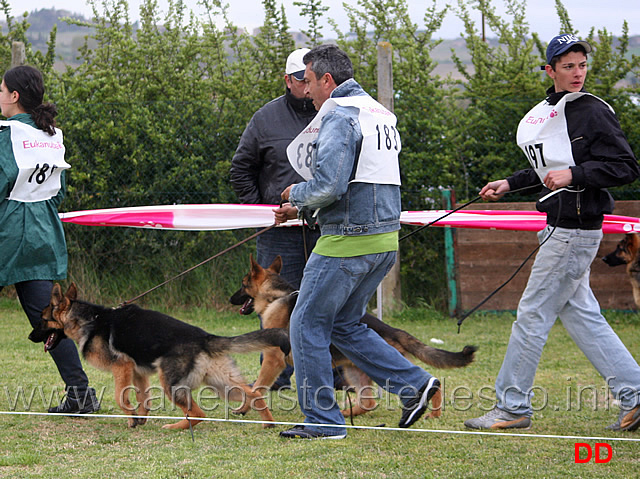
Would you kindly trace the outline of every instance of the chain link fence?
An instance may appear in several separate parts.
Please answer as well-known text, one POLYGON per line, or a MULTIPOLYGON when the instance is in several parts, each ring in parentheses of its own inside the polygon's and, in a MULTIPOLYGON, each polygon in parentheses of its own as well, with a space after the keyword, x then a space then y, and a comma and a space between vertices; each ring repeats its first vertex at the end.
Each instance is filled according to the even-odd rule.
MULTIPOLYGON (((217 101, 207 103, 166 102, 66 105, 60 109, 59 124, 64 133, 68 160, 72 167, 68 175, 68 193, 60 211, 131 206, 201 203, 236 203, 237 199, 229 182, 230 162, 242 132, 251 115, 265 102, 217 101)), ((410 106, 398 100, 395 107, 402 138, 403 210, 441 209, 441 188, 453 188, 459 201, 473 198, 486 182, 526 166, 526 160, 513 140, 520 117, 540 99, 476 99, 463 100, 424 115, 436 115, 447 127, 442 131, 420 130, 409 113, 410 106)), ((160 230, 66 225, 70 267, 68 278, 80 284, 85 298, 106 304, 126 300, 201 261, 254 232, 248 231, 185 232, 160 230)), ((250 242, 159 290, 148 300, 172 306, 189 304, 225 308, 228 297, 239 285, 248 268, 248 258, 255 245, 250 242)), ((405 301, 410 304, 428 304, 444 308, 447 296, 443 252, 443 230, 430 227, 401 245, 401 274, 405 301)), ((618 110, 623 126, 637 125, 626 130, 635 151, 640 151, 639 107, 623 98, 607 99, 622 106, 618 110)), ((638 199, 638 185, 614 190, 617 199, 638 199)))

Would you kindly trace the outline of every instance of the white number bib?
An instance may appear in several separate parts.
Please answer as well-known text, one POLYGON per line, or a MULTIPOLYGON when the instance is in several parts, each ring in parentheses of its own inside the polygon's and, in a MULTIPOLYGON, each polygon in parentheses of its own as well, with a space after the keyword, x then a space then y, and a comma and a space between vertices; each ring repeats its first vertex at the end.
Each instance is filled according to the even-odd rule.
POLYGON ((55 135, 51 136, 43 131, 18 121, 0 121, 0 125, 10 127, 12 145, 15 160, 19 170, 18 177, 7 199, 22 202, 35 202, 47 200, 55 196, 61 188, 61 172, 71 166, 64 161, 65 148, 63 144, 63 136, 61 131, 57 129, 55 135))
POLYGON ((566 104, 590 93, 580 92, 566 94, 555 106, 543 101, 530 110, 520 122, 518 127, 516 141, 527 157, 532 167, 536 172, 542 182, 549 171, 563 170, 576 165, 572 155, 571 140, 568 134, 565 111, 566 104))
POLYGON ((293 168, 306 180, 312 179, 312 171, 311 167, 314 160, 314 143, 318 136, 323 117, 338 106, 351 106, 360 109, 358 118, 363 136, 363 141, 353 182, 401 185, 400 177, 398 155, 401 149, 400 135, 396 128, 397 117, 368 95, 359 96, 327 99, 314 119, 289 145, 287 149, 287 156, 293 168))

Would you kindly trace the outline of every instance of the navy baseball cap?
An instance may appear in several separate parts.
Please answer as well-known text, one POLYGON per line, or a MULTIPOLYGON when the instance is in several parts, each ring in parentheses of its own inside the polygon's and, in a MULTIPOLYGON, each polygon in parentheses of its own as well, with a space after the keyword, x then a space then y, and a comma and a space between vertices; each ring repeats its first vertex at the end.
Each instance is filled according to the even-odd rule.
POLYGON ((553 57, 560 55, 576 44, 584 47, 586 53, 590 53, 592 51, 592 47, 588 42, 581 40, 573 34, 560 34, 552 39, 549 43, 546 52, 546 56, 547 64, 551 64, 553 57))

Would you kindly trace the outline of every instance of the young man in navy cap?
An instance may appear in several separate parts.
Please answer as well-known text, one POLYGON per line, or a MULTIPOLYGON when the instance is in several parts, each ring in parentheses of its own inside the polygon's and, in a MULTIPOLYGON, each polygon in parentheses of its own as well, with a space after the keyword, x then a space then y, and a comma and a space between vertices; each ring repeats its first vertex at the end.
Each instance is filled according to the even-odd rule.
POLYGON ((640 174, 639 167, 612 109, 603 101, 583 89, 587 71, 587 55, 593 48, 572 34, 561 34, 552 39, 547 48, 547 65, 543 67, 553 82, 546 99, 534 107, 520 122, 517 133, 517 142, 529 160, 530 168, 518 171, 508 178, 490 182, 481 189, 480 196, 486 200, 497 200, 508 191, 538 185, 541 193, 535 208, 547 214, 547 227, 537 234, 541 243, 525 290, 520 300, 504 360, 495 384, 497 401, 493 409, 482 416, 465 421, 465 426, 475 429, 529 428, 531 424, 534 376, 550 330, 558 316, 574 341, 605 380, 620 405, 621 410, 617 422, 607 428, 614 430, 636 430, 640 424, 640 367, 602 315, 599 305, 589 285, 590 266, 597 253, 602 236, 603 215, 613 212, 614 201, 606 188, 632 183, 640 174))

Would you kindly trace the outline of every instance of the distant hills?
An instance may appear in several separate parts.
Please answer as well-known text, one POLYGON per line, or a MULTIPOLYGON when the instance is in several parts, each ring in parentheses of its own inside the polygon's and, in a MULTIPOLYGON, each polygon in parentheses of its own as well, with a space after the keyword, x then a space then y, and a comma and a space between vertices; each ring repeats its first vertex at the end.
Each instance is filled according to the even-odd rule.
MULTIPOLYGON (((57 33, 56 54, 59 58, 56 63, 56 68, 63 69, 67 66, 74 66, 78 64, 77 58, 78 50, 84 42, 84 38, 91 33, 89 28, 69 24, 61 20, 61 18, 72 18, 81 21, 89 21, 84 16, 65 10, 50 8, 43 8, 29 13, 28 20, 31 26, 27 31, 27 36, 34 49, 45 52, 49 34, 54 25, 57 25, 57 33)), ((470 58, 467 52, 465 43, 462 38, 443 40, 441 44, 433 50, 431 56, 439 64, 434 73, 444 76, 448 74, 458 76, 451 58, 451 53, 453 49, 463 62, 470 63, 470 58)), ((640 35, 630 37, 630 53, 640 55, 640 35)), ((302 34, 296 32, 293 37, 298 42, 303 43, 302 34)), ((0 25, 6 32, 6 22, 2 21, 0 25)), ((497 40, 488 38, 489 42, 497 44, 497 40)))

